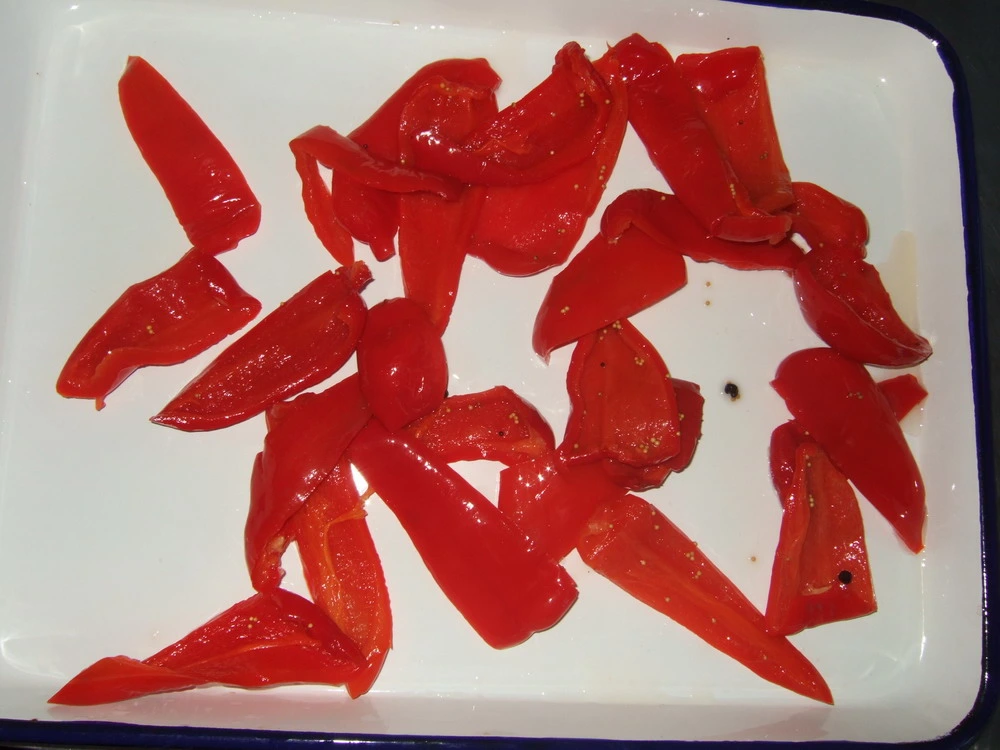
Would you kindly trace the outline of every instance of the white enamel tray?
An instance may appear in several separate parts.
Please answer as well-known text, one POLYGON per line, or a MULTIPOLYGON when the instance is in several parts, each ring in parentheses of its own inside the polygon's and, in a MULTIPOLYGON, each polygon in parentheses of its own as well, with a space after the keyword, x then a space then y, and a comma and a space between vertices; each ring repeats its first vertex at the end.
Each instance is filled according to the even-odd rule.
MULTIPOLYGON (((170 737, 238 744, 259 730, 345 735, 779 741, 839 740, 890 743, 926 740, 953 733, 978 702, 983 676, 983 561, 959 140, 953 109, 955 85, 933 39, 893 19, 702 0, 506 0, 501 3, 368 0, 78 0, 2 2, 0 176, 0 737, 49 742, 165 744, 170 737), (910 555, 866 503, 862 502, 879 608, 874 616, 802 633, 792 639, 826 676, 837 705, 824 707, 769 684, 587 570, 574 553, 565 563, 580 585, 580 600, 560 625, 513 649, 497 653, 482 643, 437 590, 396 521, 376 499, 370 503, 371 525, 386 569, 396 625, 394 648, 373 693, 353 702, 339 689, 302 686, 251 692, 214 688, 85 709, 51 708, 45 700, 77 671, 105 655, 148 656, 251 592, 241 553, 250 469, 264 432, 262 418, 215 434, 184 434, 147 422, 218 350, 179 366, 140 371, 109 397, 106 410, 56 396, 55 377, 78 338, 127 285, 161 271, 186 250, 185 238, 122 122, 115 85, 128 55, 143 55, 173 83, 233 153, 264 206, 260 232, 221 258, 267 311, 332 263, 304 218, 288 140, 316 123, 347 131, 360 122, 417 67, 436 58, 486 56, 502 76, 501 104, 515 99, 546 75, 557 48, 574 38, 594 55, 635 30, 679 53, 755 43, 764 50, 775 116, 792 178, 816 182, 864 208, 871 223, 870 253, 905 318, 932 341, 936 353, 915 371, 932 395, 903 425, 927 482, 929 517, 924 554, 910 555)), ((687 288, 634 319, 677 376, 700 383, 706 398, 704 435, 692 467, 649 496, 763 609, 781 514, 766 469, 767 437, 788 414, 768 383, 784 355, 820 342, 801 320, 787 276, 690 264, 687 288), (731 379, 744 395, 735 403, 721 392, 731 379)), ((552 273, 511 280, 469 261, 446 342, 456 394, 506 383, 537 405, 560 435, 568 411, 563 379, 570 352, 558 351, 547 368, 530 350, 531 324, 552 273)), ((667 188, 631 131, 604 201, 631 187, 667 188)), ((397 264, 370 261, 377 280, 364 294, 369 303, 400 293, 397 264)), ((486 494, 495 495, 497 465, 461 467, 486 494)), ((288 554, 288 586, 304 593, 294 554, 288 554)))

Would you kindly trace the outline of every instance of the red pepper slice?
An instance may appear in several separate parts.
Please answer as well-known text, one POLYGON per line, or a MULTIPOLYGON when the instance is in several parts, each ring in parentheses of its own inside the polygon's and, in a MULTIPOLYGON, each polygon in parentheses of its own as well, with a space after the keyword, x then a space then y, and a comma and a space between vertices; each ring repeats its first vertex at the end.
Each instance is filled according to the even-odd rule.
POLYGON ((687 281, 684 258, 639 229, 628 229, 613 241, 599 233, 554 277, 537 313, 533 331, 533 348, 545 361, 553 350, 573 342, 590 333, 649 307, 683 287, 687 281))
POLYGON ((319 383, 337 371, 352 355, 366 319, 366 305, 358 293, 373 278, 363 262, 322 274, 273 311, 222 353, 150 421, 188 431, 219 429, 245 420, 262 412, 273 403, 319 383))
POLYGON ((617 70, 617 61, 608 54, 593 64, 605 79, 611 110, 602 135, 593 154, 574 165, 549 178, 533 184, 513 187, 499 186, 484 189, 484 199, 473 233, 473 245, 470 252, 501 273, 514 276, 530 275, 564 263, 581 237, 586 224, 602 197, 608 180, 613 172, 627 125, 627 97, 622 79, 617 70))
POLYGON ((349 447, 349 457, 401 523, 440 588, 477 633, 493 648, 505 648, 522 642, 536 632, 555 626, 577 598, 576 585, 565 570, 531 545, 524 533, 509 521, 497 507, 427 449, 397 433, 390 433, 373 419, 349 447))
POLYGON ((928 393, 912 373, 907 373, 877 383, 879 389, 889 404, 897 419, 901 421, 918 405, 927 397, 928 393))
POLYGON ((371 412, 360 390, 359 377, 351 376, 320 393, 303 393, 292 401, 276 404, 268 410, 268 428, 263 451, 256 457, 251 480, 251 501, 245 528, 245 556, 254 588, 261 591, 277 589, 283 575, 279 562, 292 537, 284 530, 286 524, 325 480, 340 459, 350 442, 370 418, 371 412))
POLYGON ((832 464, 820 446, 806 437, 793 421, 774 430, 771 445, 771 464, 792 467, 791 477, 786 473, 774 478, 783 507, 781 530, 773 564, 770 589, 765 618, 768 633, 790 635, 811 627, 854 618, 875 612, 877 607, 872 585, 862 518, 855 494, 847 480, 832 464))
POLYGON ((627 191, 615 199, 603 213, 600 231, 610 240, 617 240, 630 227, 635 227, 669 248, 698 262, 716 262, 738 270, 783 270, 791 272, 803 257, 803 250, 791 240, 785 239, 775 244, 768 242, 735 242, 711 236, 676 196, 649 189, 636 189, 627 191))
MULTIPOLYGON (((328 220, 338 223, 355 239, 370 246, 375 259, 383 262, 396 254, 395 239, 399 223, 399 194, 370 187, 340 171, 335 169, 331 182, 331 206, 333 218, 328 220)), ((353 262, 353 254, 348 257, 347 263, 353 262)))
POLYGON ((891 407, 865 368, 830 349, 819 348, 799 351, 788 356, 779 366, 772 384, 794 417, 827 454, 833 463, 891 524, 904 543, 915 553, 923 548, 923 530, 926 516, 925 493, 919 470, 891 407))
POLYGON ((621 62, 628 92, 628 119, 645 146, 653 163, 665 178, 678 198, 710 234, 720 238, 743 242, 778 241, 785 237, 791 225, 790 216, 770 215, 753 206, 746 188, 737 178, 731 166, 696 107, 690 88, 678 72, 671 56, 661 45, 649 42, 637 33, 615 44, 612 50, 621 62))
POLYGON ((367 663, 361 671, 347 680, 346 686, 351 697, 357 698, 371 688, 381 669, 392 645, 392 623, 389 596, 381 563, 366 521, 365 512, 352 477, 349 463, 340 462, 324 480, 289 524, 290 534, 296 541, 306 581, 312 598, 341 630, 357 644, 367 663))
POLYGON ((793 274, 797 298, 805 320, 823 341, 846 356, 863 363, 887 367, 902 367, 915 365, 927 359, 933 353, 930 343, 907 326, 898 315, 875 267, 858 257, 853 257, 833 246, 813 247, 798 265, 793 274))
POLYGON ((510 466, 545 455, 554 449, 554 436, 550 426, 536 409, 506 386, 497 386, 486 391, 469 394, 449 396, 436 410, 406 426, 406 432, 424 445, 440 459, 449 463, 457 461, 488 460, 500 462, 510 466))
POLYGON ((677 71, 690 87, 698 110, 748 194, 753 205, 767 213, 786 208, 795 200, 788 168, 784 162, 773 116, 762 54, 758 46, 724 49, 705 54, 686 54, 678 56, 675 62, 677 71))
POLYGON ((500 112, 496 118, 464 139, 448 138, 433 128, 411 134, 410 145, 418 167, 474 185, 523 185, 547 179, 592 155, 604 132, 611 108, 607 86, 578 43, 570 41, 557 54, 551 74, 521 99, 500 112))
POLYGON ((406 298, 392 298, 381 302, 371 308, 364 331, 358 343, 357 358, 361 389, 375 416, 391 430, 395 430, 433 411, 444 400, 448 385, 448 369, 444 347, 440 336, 420 305, 406 298))
POLYGON ((298 683, 342 684, 359 671, 365 660, 357 648, 316 605, 292 593, 279 589, 267 594, 257 594, 238 603, 178 641, 143 661, 120 657, 103 659, 80 673, 51 698, 49 702, 70 705, 92 705, 211 683, 248 687, 298 683))
POLYGON ((800 235, 812 249, 838 247, 853 257, 864 258, 866 254, 865 247, 869 239, 869 229, 866 216, 858 207, 842 199, 816 184, 796 181, 793 185, 795 196, 795 205, 791 208, 792 232, 800 235))
POLYGON ((628 465, 639 467, 660 463, 677 455, 681 446, 681 430, 676 396, 667 367, 654 346, 626 319, 581 338, 572 355, 567 378, 571 409, 561 450, 568 461, 576 462, 600 458, 611 458, 628 465))
POLYGON ((95 399, 98 410, 104 407, 106 397, 138 368, 150 365, 169 365, 183 362, 206 350, 251 321, 261 310, 260 302, 245 292, 222 264, 216 258, 192 249, 174 265, 156 276, 131 286, 104 312, 76 346, 62 369, 56 384, 57 392, 64 397, 95 399))
POLYGON ((767 634, 764 628, 764 617, 742 593, 705 555, 699 547, 652 505, 632 494, 622 499, 602 505, 593 516, 579 542, 578 549, 585 563, 640 601, 671 618, 717 649, 735 659, 763 678, 802 695, 826 703, 833 703, 829 689, 819 672, 786 638, 767 634))
POLYGON ((642 491, 661 486, 671 473, 683 471, 691 462, 701 436, 704 406, 704 399, 697 384, 674 378, 670 378, 675 392, 680 430, 680 448, 677 454, 658 463, 641 467, 631 466, 612 459, 604 459, 603 468, 612 480, 620 486, 635 491, 642 491))
POLYGON ((254 234, 260 226, 261 207, 231 155, 194 110, 160 73, 141 57, 130 56, 118 85, 119 99, 126 124, 143 157, 158 181, 193 247, 213 255, 232 249, 243 239, 254 234))
POLYGON ((600 503, 613 501, 624 496, 627 491, 611 481, 598 462, 567 465, 557 452, 553 451, 538 458, 511 466, 501 471, 499 483, 498 508, 526 533, 534 545, 555 561, 560 561, 573 550, 588 520, 600 503))

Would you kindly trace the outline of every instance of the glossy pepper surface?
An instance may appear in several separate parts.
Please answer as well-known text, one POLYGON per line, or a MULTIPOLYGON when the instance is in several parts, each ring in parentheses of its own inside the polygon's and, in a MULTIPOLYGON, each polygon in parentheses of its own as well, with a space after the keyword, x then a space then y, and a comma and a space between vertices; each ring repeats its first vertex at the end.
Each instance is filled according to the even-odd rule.
POLYGON ((156 423, 188 431, 213 430, 243 421, 262 412, 273 403, 319 383, 337 371, 352 355, 365 323, 367 309, 359 291, 373 278, 363 262, 322 274, 274 310, 215 359, 151 420, 156 423))
POLYGON ((169 269, 149 279, 130 286, 93 325, 73 350, 57 380, 57 392, 66 397, 94 399, 98 409, 103 408, 107 396, 138 368, 150 365, 169 365, 182 362, 204 351, 249 323, 260 312, 261 304, 244 291, 221 263, 213 257, 192 249, 169 269))
POLYGON ((349 457, 400 522, 440 588, 465 619, 490 646, 501 649, 521 643, 536 632, 548 629, 557 623, 577 599, 577 587, 567 572, 540 551, 533 548, 526 536, 486 498, 446 464, 416 442, 373 421, 357 437, 349 449, 349 457))
POLYGON ((142 57, 131 56, 118 83, 119 100, 126 124, 143 157, 161 186, 192 246, 212 255, 234 248, 241 240, 254 234, 258 229, 261 217, 261 206, 231 155, 194 110, 162 75, 142 57))

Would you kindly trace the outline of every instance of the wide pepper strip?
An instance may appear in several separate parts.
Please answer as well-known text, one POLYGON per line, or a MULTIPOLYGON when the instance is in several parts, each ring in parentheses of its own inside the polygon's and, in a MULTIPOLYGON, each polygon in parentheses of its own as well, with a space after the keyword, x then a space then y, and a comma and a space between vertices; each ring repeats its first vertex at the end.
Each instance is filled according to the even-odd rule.
POLYGON ((50 703, 69 705, 91 705, 118 701, 208 684, 219 684, 249 688, 298 683, 342 684, 361 669, 365 660, 352 641, 313 603, 290 592, 279 589, 267 594, 257 594, 238 603, 173 644, 142 661, 119 656, 102 659, 81 672, 49 699, 50 703))
POLYGON ((347 462, 342 460, 312 494, 288 524, 289 536, 295 540, 307 585, 313 600, 358 647, 366 660, 366 666, 345 682, 349 695, 356 698, 368 691, 376 680, 392 645, 392 621, 389 596, 381 563, 368 526, 364 509, 347 462))
POLYGON ((251 500, 244 532, 245 555, 253 587, 261 591, 272 590, 278 586, 283 575, 280 565, 281 558, 291 539, 284 527, 335 468, 350 442, 371 417, 371 412, 362 394, 358 376, 353 375, 319 393, 304 393, 289 402, 277 403, 268 410, 268 427, 263 449, 255 459, 251 480, 251 500))
POLYGON ((601 221, 601 232, 610 241, 618 240, 629 227, 635 227, 672 250, 697 262, 716 262, 738 270, 782 270, 791 272, 803 257, 803 249, 787 238, 775 244, 768 242, 735 242, 711 236, 676 196, 651 189, 634 189, 622 193, 606 208, 601 221))
POLYGON ((605 96, 611 109, 603 131, 593 152, 578 163, 540 182, 518 186, 496 186, 483 189, 483 202, 473 229, 471 252, 500 273, 516 276, 530 275, 564 263, 578 242, 588 221, 603 196, 608 181, 615 167, 627 125, 627 97, 615 57, 606 55, 593 63, 605 84, 605 93, 596 87, 591 96, 605 96))
POLYGON ((886 519, 911 551, 918 552, 923 549, 923 532, 926 515, 925 492, 919 469, 899 425, 892 408, 864 367, 830 349, 819 348, 798 351, 788 356, 779 366, 772 384, 796 420, 823 449, 837 468, 843 473, 886 519))
POLYGON ((772 215, 753 206, 746 188, 739 180, 697 108, 690 89, 679 73, 670 54, 660 45, 634 34, 618 42, 611 50, 620 61, 628 93, 628 119, 645 146, 653 163, 667 181, 674 193, 710 234, 720 238, 743 242, 779 241, 785 237, 791 225, 790 216, 772 215))
POLYGON ((679 454, 681 447, 681 428, 675 391, 666 365, 654 346, 626 319, 581 338, 575 347, 567 374, 567 389, 570 400, 570 411, 564 438, 559 449, 566 460, 573 463, 609 458, 633 467, 643 467, 658 464, 679 454))
POLYGON ((857 499, 847 479, 836 469, 820 446, 809 438, 793 420, 777 428, 772 434, 770 449, 770 465, 780 467, 772 476, 783 507, 781 527, 773 564, 765 621, 768 632, 779 635, 791 635, 803 629, 871 614, 877 610, 866 546, 863 522, 857 499))
POLYGON ((547 179, 593 155, 604 133, 612 108, 607 86, 578 43, 570 41, 558 52, 550 75, 518 101, 505 108, 492 120, 463 139, 444 137, 433 128, 411 134, 409 147, 418 168, 453 178, 470 185, 524 185, 547 179))
POLYGON ((261 217, 261 206, 231 155, 194 110, 160 73, 141 57, 130 56, 118 84, 119 100, 126 124, 143 157, 161 186, 173 210, 193 247, 213 255, 234 248, 239 241, 257 232, 261 217))
POLYGON ((446 462, 481 460, 497 461, 510 466, 543 456, 554 449, 554 437, 551 427, 534 407, 506 386, 498 386, 485 391, 450 396, 432 412, 406 426, 406 433, 422 443, 440 459, 446 462))
POLYGON ((387 299, 373 306, 369 312, 365 328, 358 342, 357 357, 360 388, 373 414, 390 430, 396 430, 436 409, 444 400, 448 385, 448 367, 443 341, 422 307, 407 297, 387 299))
POLYGON ((687 283, 686 266, 683 257, 639 229, 629 228, 613 241, 598 233, 552 280, 535 319, 532 342, 534 351, 547 361, 551 352, 594 331, 640 312, 674 293, 687 283))
POLYGON ((437 584, 456 608, 487 644, 495 648, 511 647, 556 624, 577 599, 577 587, 565 570, 531 545, 526 536, 468 482, 416 441, 389 431, 373 419, 349 447, 348 456, 401 523, 437 584))
POLYGON ((720 651, 735 659, 763 678, 809 698, 826 703, 833 703, 829 688, 816 668, 784 637, 770 635, 765 631, 764 617, 731 581, 710 561, 699 547, 651 504, 631 494, 598 507, 579 540, 578 549, 586 564, 640 601, 671 618, 720 651))
POLYGON ((223 265, 211 255, 192 249, 171 267, 151 278, 130 286, 97 320, 73 350, 59 375, 56 386, 57 392, 64 397, 95 399, 98 410, 104 407, 106 397, 138 368, 151 365, 171 365, 185 361, 206 350, 249 323, 261 310, 260 302, 244 291, 223 265))
POLYGON ((695 105, 755 207, 769 213, 788 208, 795 200, 789 171, 784 161, 772 111, 763 58, 759 46, 722 49, 708 53, 682 54, 675 59, 675 67, 692 92, 695 105))
POLYGON ((215 359, 150 421, 186 431, 214 430, 240 422, 262 412, 270 405, 319 383, 337 371, 352 355, 365 323, 367 310, 359 292, 372 278, 366 264, 358 263, 322 274, 274 310, 215 359))

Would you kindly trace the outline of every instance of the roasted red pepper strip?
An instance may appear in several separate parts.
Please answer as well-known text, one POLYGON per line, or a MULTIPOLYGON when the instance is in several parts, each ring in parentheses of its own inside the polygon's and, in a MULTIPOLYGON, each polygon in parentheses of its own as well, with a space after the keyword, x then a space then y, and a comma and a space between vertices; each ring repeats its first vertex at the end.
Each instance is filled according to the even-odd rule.
POLYGON ((649 189, 633 189, 622 194, 609 205, 602 216, 601 231, 609 240, 617 240, 630 227, 635 227, 669 248, 698 262, 716 262, 738 270, 766 270, 771 269, 792 271, 803 257, 803 250, 791 240, 785 239, 775 244, 767 242, 735 242, 711 236, 676 196, 649 189))
POLYGON ((657 464, 679 454, 681 446, 681 430, 676 396, 667 367, 653 345, 626 319, 583 337, 577 344, 570 362, 567 380, 571 409, 560 451, 568 461, 577 462, 602 458, 611 458, 630 466, 641 467, 657 464))
POLYGON ((784 162, 773 116, 761 50, 755 46, 724 49, 705 54, 686 54, 678 56, 675 62, 677 71, 690 87, 698 110, 731 165, 736 176, 745 188, 753 205, 767 213, 786 208, 795 200, 788 168, 784 162))
POLYGON ((234 248, 239 241, 254 234, 260 223, 261 207, 231 155, 198 115, 162 75, 141 57, 131 56, 118 83, 119 99, 126 124, 143 157, 158 181, 193 247, 213 255, 234 248))
MULTIPOLYGON (((422 305, 437 330, 442 333, 447 326, 456 297, 461 272, 470 242, 471 233, 483 201, 483 191, 467 188, 457 200, 450 202, 430 193, 417 193, 401 196, 399 200, 400 220, 399 242, 401 267, 405 295, 422 305)), ((431 78, 417 90, 402 111, 400 118, 401 157, 409 162, 414 157, 409 149, 409 135, 422 129, 431 128, 449 137, 460 138, 496 115, 497 106, 493 88, 459 84, 440 78, 431 78)))
POLYGON ((359 648, 366 659, 366 666, 356 675, 346 681, 348 693, 355 698, 369 690, 380 672, 392 643, 392 623, 389 596, 381 563, 369 530, 363 507, 352 477, 349 463, 340 462, 324 480, 289 524, 290 535, 295 539, 311 598, 359 648))
POLYGON ((448 385, 448 370, 443 341, 420 304, 406 298, 386 299, 371 308, 357 351, 358 371, 361 389, 374 415, 390 430, 395 430, 433 411, 444 400, 448 385))
POLYGON ((621 499, 602 505, 590 520, 577 547, 585 563, 639 600, 676 621, 717 649, 735 659, 763 678, 802 695, 826 703, 833 703, 829 689, 819 672, 786 638, 767 634, 764 628, 764 617, 742 593, 705 555, 697 545, 652 505, 632 494, 621 499))
POLYGON ((272 590, 278 586, 283 575, 280 565, 281 557, 291 539, 283 528, 336 466, 350 442, 370 418, 371 412, 362 394, 357 376, 351 376, 320 393, 303 393, 292 401, 279 403, 268 410, 268 431, 264 441, 264 448, 255 461, 251 482, 251 501, 245 528, 245 556, 254 588, 261 591, 272 590))
POLYGON ((222 353, 151 420, 156 423, 188 431, 212 430, 238 423, 264 411, 271 404, 321 382, 339 369, 351 356, 365 323, 367 310, 359 292, 373 278, 363 262, 332 272, 325 272, 273 311, 222 353))
POLYGON ((530 275, 564 263, 576 245, 599 202, 615 166, 627 125, 627 95, 614 58, 607 55, 594 64, 606 81, 611 111, 595 151, 578 163, 541 182, 516 187, 502 186, 485 188, 483 202, 473 233, 473 244, 470 252, 483 260, 500 273, 516 276, 530 275))
POLYGON ((536 632, 545 630, 557 623, 577 599, 576 585, 565 570, 533 547, 523 533, 486 498, 427 449, 397 433, 390 433, 374 419, 359 435, 349 449, 349 457, 401 523, 438 585, 475 631, 493 648, 505 648, 522 642, 536 632))
POLYGON ((627 490, 612 482, 598 462, 567 465, 557 452, 553 451, 539 458, 519 463, 500 471, 498 507, 527 534, 535 546, 556 561, 560 561, 573 550, 588 520, 600 503, 613 501, 624 496, 627 490))
POLYGON ((544 360, 554 350, 618 320, 629 317, 663 299, 683 287, 687 281, 684 258, 637 228, 626 229, 614 242, 599 233, 554 277, 537 313, 533 331, 533 348, 544 360))
POLYGON ((260 311, 261 303, 244 291, 221 263, 213 257, 197 250, 191 250, 169 269, 147 280, 130 286, 94 324, 74 349, 60 373, 56 386, 57 392, 64 397, 95 399, 98 410, 103 407, 107 396, 138 368, 150 365, 170 365, 185 361, 204 351, 249 323, 260 311))
POLYGON ((604 459, 603 466, 610 478, 618 485, 634 491, 642 491, 661 486, 671 473, 683 471, 691 463, 696 448, 701 436, 704 406, 704 399, 697 384, 675 378, 671 378, 676 398, 680 431, 680 448, 677 454, 659 463, 641 467, 636 467, 611 459, 604 459))
POLYGON ((614 45, 613 52, 620 59, 628 93, 628 119, 645 146, 654 165, 664 176, 674 193, 711 235, 740 242, 779 241, 785 237, 791 225, 790 216, 771 215, 753 206, 746 189, 739 180, 698 110, 688 85, 679 74, 669 53, 661 45, 649 42, 637 33, 614 45))
POLYGON ((180 640, 141 662, 123 657, 104 659, 80 673, 51 698, 48 702, 72 705, 89 705, 123 700, 149 694, 213 683, 242 687, 261 687, 271 685, 299 683, 341 684, 359 672, 365 660, 357 648, 316 605, 292 593, 279 589, 267 594, 257 594, 238 603, 180 640))
POLYGON ((869 230, 866 216, 859 208, 813 183, 794 182, 795 204, 791 209, 792 232, 801 235, 810 248, 817 249, 836 247, 855 257, 864 258, 866 254, 865 247, 869 239, 869 230))
POLYGON ((897 419, 901 421, 917 406, 927 397, 928 393, 912 373, 907 373, 877 383, 879 389, 889 404, 897 419))
POLYGON ((411 147, 417 167, 473 185, 524 185, 549 178, 593 154, 604 132, 611 108, 607 86, 578 43, 570 42, 559 51, 550 75, 518 101, 501 111, 497 117, 464 139, 449 138, 433 128, 411 134, 411 147))
POLYGON ((773 564, 765 621, 768 632, 777 635, 790 635, 811 627, 858 617, 875 612, 877 607, 873 590, 861 514, 855 494, 846 478, 832 464, 820 446, 808 438, 793 421, 774 430, 771 443, 771 464, 792 468, 791 477, 784 471, 774 479, 783 507, 781 530, 773 564))
POLYGON ((449 396, 436 410, 406 426, 406 432, 421 442, 439 458, 449 463, 457 461, 488 460, 500 462, 510 466, 545 455, 554 449, 554 436, 550 426, 536 409, 506 386, 498 386, 486 391, 470 394, 449 396))
POLYGON ((370 187, 336 169, 332 175, 331 192, 332 210, 336 221, 346 229, 353 238, 370 246, 375 259, 383 262, 396 254, 395 239, 399 223, 399 194, 370 187))
POLYGON ((919 470, 891 407, 865 368, 830 349, 820 348, 799 351, 788 356, 779 366, 772 385, 782 397, 793 416, 826 453, 834 464, 891 524, 904 543, 915 553, 923 549, 923 531, 926 513, 924 488, 919 470))
POLYGON ((915 365, 927 359, 933 353, 930 343, 907 326, 898 315, 875 267, 860 258, 829 245, 822 247, 814 247, 797 266, 793 274, 797 298, 805 320, 823 341, 846 356, 863 363, 886 367, 903 367, 915 365))

